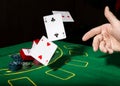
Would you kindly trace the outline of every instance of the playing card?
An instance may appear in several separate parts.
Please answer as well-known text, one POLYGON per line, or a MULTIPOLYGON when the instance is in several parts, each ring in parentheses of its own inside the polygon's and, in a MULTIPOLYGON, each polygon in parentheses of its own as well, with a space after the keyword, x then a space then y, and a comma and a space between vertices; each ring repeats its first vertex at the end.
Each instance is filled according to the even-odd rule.
POLYGON ((57 45, 50 41, 44 36, 41 37, 43 38, 41 38, 39 43, 30 51, 30 55, 38 61, 44 65, 47 66, 50 60, 54 54, 57 48, 57 45))
POLYGON ((31 49, 35 47, 39 42, 39 39, 34 39, 36 40, 33 40, 32 48, 31 49))
POLYGON ((63 23, 61 14, 57 14, 53 15, 45 16, 43 17, 44 21, 45 27, 47 34, 47 36, 50 41, 54 41, 64 39, 66 38, 66 35, 63 23))
POLYGON ((27 60, 27 61, 31 60, 31 61, 35 59, 30 55, 30 53, 31 49, 24 48, 20 50, 20 55, 23 61, 24 59, 24 61, 27 60))
POLYGON ((58 13, 62 15, 62 18, 63 22, 74 22, 74 21, 69 11, 52 11, 53 14, 58 14, 58 13))
POLYGON ((32 48, 31 49, 35 47, 35 46, 38 44, 34 42, 36 41, 33 41, 32 46, 32 48))
POLYGON ((26 56, 30 56, 30 49, 26 49, 28 48, 24 49, 26 48, 22 49, 24 53, 26 56))

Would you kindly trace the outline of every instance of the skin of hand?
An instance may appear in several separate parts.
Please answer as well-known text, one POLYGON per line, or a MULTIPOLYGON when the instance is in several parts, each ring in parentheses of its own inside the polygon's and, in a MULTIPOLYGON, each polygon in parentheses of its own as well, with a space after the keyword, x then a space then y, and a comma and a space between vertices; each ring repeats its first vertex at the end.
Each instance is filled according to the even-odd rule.
POLYGON ((84 35, 82 38, 83 41, 86 41, 93 37, 94 37, 93 40, 92 47, 93 45, 93 50, 96 51, 97 51, 99 48, 102 52, 111 54, 115 51, 120 51, 120 22, 109 9, 108 5, 107 7, 106 5, 104 12, 105 17, 106 17, 109 22, 109 23, 104 24, 99 26, 92 29, 86 33, 84 35))

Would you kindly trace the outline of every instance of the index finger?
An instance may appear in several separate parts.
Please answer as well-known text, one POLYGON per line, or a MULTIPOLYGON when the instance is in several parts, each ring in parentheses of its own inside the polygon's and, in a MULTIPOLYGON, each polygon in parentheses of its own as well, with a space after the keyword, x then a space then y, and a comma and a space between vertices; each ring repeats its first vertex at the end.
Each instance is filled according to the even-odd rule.
POLYGON ((86 41, 91 38, 100 33, 101 33, 101 27, 103 26, 99 26, 97 27, 96 27, 92 29, 86 33, 84 35, 82 38, 83 41, 86 41))

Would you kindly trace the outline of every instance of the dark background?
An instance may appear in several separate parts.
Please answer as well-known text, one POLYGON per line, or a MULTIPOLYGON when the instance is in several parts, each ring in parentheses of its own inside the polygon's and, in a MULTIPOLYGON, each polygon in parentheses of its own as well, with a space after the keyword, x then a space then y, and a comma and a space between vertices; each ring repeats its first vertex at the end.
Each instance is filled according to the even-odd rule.
POLYGON ((24 42, 31 41, 38 38, 40 39, 42 35, 45 35, 46 37, 46 33, 43 21, 43 16, 52 14, 52 10, 65 11, 69 11, 71 14, 75 22, 65 22, 64 24, 67 36, 67 38, 62 41, 65 41, 74 43, 78 43, 90 45, 91 44, 91 40, 90 40, 86 42, 82 42, 81 37, 82 39, 83 34, 89 30, 94 27, 102 24, 108 22, 104 16, 104 8, 107 4, 108 5, 113 13, 119 18, 118 13, 117 11, 116 13, 115 6, 116 0, 0 0, 0 47, 3 47, 12 45, 24 42))

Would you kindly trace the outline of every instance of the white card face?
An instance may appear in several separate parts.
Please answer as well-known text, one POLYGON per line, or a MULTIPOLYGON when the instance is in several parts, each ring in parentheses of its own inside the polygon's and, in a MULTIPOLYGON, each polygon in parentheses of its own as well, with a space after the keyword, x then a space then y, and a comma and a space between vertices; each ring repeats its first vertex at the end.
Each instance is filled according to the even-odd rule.
POLYGON ((44 35, 40 40, 40 41, 32 50, 31 48, 30 55, 44 65, 47 66, 50 60, 54 54, 57 48, 57 45, 52 42, 50 42, 44 35))
POLYGON ((30 49, 22 49, 24 53, 26 56, 30 56, 30 49))
POLYGON ((74 22, 74 21, 69 11, 52 11, 53 14, 58 14, 58 13, 62 15, 62 18, 63 22, 74 22))
POLYGON ((35 41, 33 41, 32 48, 36 46, 37 45, 35 41))
POLYGON ((61 14, 57 14, 53 15, 45 16, 43 17, 44 21, 45 27, 47 34, 48 38, 50 41, 54 41, 64 39, 66 38, 66 35, 63 23, 61 14))
POLYGON ((38 44, 39 40, 40 39, 35 39, 37 40, 33 40, 32 46, 31 50, 32 49, 38 44))

